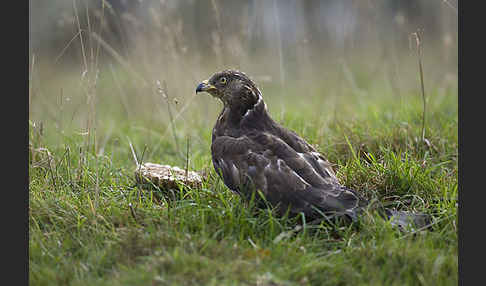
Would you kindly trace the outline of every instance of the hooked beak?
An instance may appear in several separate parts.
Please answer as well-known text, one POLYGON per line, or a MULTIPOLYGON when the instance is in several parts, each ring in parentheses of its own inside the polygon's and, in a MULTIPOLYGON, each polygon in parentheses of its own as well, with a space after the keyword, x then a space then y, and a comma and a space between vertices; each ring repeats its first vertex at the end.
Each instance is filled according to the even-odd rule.
POLYGON ((212 90, 216 90, 216 87, 212 85, 207 81, 209 80, 205 80, 199 84, 196 89, 196 93, 201 92, 208 92, 212 90))

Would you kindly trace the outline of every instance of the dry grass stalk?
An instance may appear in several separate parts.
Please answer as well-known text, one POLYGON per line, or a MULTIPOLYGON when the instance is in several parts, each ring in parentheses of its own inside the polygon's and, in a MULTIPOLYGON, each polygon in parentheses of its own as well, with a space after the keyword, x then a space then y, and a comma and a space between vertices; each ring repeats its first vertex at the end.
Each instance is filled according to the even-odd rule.
POLYGON ((425 132, 426 110, 426 98, 424 85, 423 74, 422 60, 421 39, 421 32, 418 28, 417 32, 412 33, 411 36, 415 38, 416 44, 417 53, 419 69, 419 75, 420 79, 422 96, 423 104, 422 125, 422 141, 427 142, 425 138, 425 132))
POLYGON ((175 126, 173 114, 172 113, 171 104, 167 90, 167 85, 165 81, 163 81, 163 86, 159 80, 156 81, 157 88, 157 92, 162 98, 166 100, 167 106, 170 122, 172 132, 174 137, 177 153, 180 153, 180 151, 178 139, 175 126))

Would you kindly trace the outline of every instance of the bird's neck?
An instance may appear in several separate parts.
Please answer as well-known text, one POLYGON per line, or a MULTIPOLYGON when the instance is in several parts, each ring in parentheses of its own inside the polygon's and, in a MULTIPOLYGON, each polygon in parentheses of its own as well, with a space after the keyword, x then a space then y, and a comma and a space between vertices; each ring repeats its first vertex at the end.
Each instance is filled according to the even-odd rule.
MULTIPOLYGON (((236 129, 234 130, 253 129, 265 130, 270 126, 266 126, 273 121, 268 114, 266 105, 260 95, 258 102, 253 105, 248 107, 225 105, 218 119, 215 128, 217 125, 219 130, 227 130, 236 129)), ((228 133, 223 135, 229 135, 228 133)))

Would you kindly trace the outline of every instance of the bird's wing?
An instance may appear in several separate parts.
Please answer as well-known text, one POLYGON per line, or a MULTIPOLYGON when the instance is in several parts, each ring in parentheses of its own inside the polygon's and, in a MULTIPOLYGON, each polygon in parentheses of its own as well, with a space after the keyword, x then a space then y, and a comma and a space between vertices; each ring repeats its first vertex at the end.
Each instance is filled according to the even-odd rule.
POLYGON ((333 175, 329 174, 319 161, 319 157, 311 152, 307 153, 301 153, 297 152, 281 139, 268 133, 261 132, 254 134, 250 134, 237 138, 226 136, 216 137, 212 144, 213 163, 216 171, 220 174, 226 186, 246 197, 250 197, 253 190, 261 190, 267 201, 274 206, 283 214, 288 210, 294 214, 302 212, 307 215, 314 216, 316 212, 328 213, 332 212, 354 216, 354 210, 361 202, 361 198, 355 192, 340 185, 333 175))
POLYGON ((282 140, 286 143, 295 151, 304 156, 307 162, 313 165, 316 171, 320 173, 321 176, 326 177, 334 183, 339 184, 338 180, 332 168, 331 163, 310 144, 300 137, 297 133, 282 126, 276 123, 274 132, 276 136, 282 140))

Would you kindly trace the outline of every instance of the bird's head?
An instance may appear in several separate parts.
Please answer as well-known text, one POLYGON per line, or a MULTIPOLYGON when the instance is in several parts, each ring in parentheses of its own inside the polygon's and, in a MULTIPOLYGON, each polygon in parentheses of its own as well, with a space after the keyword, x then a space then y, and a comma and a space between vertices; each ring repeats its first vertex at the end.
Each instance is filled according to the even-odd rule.
POLYGON ((222 101, 226 107, 241 109, 250 109, 261 100, 261 94, 253 81, 245 74, 239 71, 233 70, 223 70, 225 71, 218 72, 213 75, 207 80, 205 80, 198 85, 196 89, 196 93, 201 92, 206 92, 222 101))

